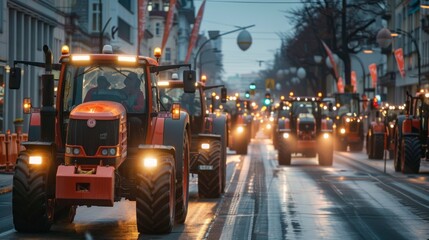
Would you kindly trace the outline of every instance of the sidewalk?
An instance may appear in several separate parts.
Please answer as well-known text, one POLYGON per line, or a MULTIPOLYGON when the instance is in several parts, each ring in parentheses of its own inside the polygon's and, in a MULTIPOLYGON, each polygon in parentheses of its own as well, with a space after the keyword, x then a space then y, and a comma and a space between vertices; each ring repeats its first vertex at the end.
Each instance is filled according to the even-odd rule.
POLYGON ((12 191, 13 173, 13 172, 11 173, 0 173, 0 194, 3 194, 8 193, 12 191))

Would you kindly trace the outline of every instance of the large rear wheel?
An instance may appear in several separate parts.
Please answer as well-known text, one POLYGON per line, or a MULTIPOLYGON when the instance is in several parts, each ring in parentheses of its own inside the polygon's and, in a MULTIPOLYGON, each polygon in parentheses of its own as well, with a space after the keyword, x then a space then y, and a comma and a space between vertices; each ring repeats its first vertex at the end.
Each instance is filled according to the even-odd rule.
POLYGON ((199 155, 198 162, 198 192, 200 197, 211 198, 217 198, 220 196, 221 192, 223 173, 223 166, 221 166, 221 141, 217 140, 211 140, 210 143, 210 148, 208 152, 203 152, 199 155))
POLYGON ((402 173, 418 173, 419 171, 422 153, 421 155, 421 146, 419 138, 416 136, 405 136, 403 145, 404 147, 404 158, 402 162, 401 169, 402 173))
POLYGON ((290 143, 283 140, 281 135, 278 137, 282 138, 277 142, 279 143, 278 148, 278 159, 279 165, 291 165, 291 152, 289 144, 291 144, 290 143))
POLYGON ((174 225, 175 215, 175 204, 176 194, 175 189, 176 183, 174 156, 167 153, 161 153, 158 157, 158 166, 153 170, 146 170, 137 172, 136 187, 136 206, 137 228, 140 233, 153 234, 161 234, 170 233, 174 225))
POLYGON ((402 145, 401 147, 402 142, 401 138, 399 136, 398 126, 396 124, 394 139, 395 139, 394 146, 395 146, 394 153, 394 159, 393 164, 394 162, 394 168, 396 172, 399 172, 401 169, 402 150, 402 145))
MULTIPOLYGON (((183 147, 182 168, 177 170, 182 172, 182 181, 178 181, 176 189, 176 200, 175 221, 178 223, 183 223, 185 222, 188 210, 188 206, 189 194, 188 196, 189 188, 189 174, 190 154, 189 137, 187 131, 184 137, 183 147)), ((181 159, 178 160, 181 161, 181 159)))
POLYGON ((15 228, 18 232, 45 232, 49 230, 53 222, 53 216, 52 211, 49 211, 51 204, 50 203, 55 201, 49 201, 47 193, 48 185, 48 173, 47 169, 40 166, 31 166, 29 163, 29 151, 25 151, 20 153, 16 162, 15 171, 13 179, 12 208, 13 216, 13 220, 15 228))
POLYGON ((372 147, 373 151, 373 155, 372 158, 375 159, 383 159, 384 153, 384 135, 380 134, 375 134, 377 135, 373 135, 373 139, 374 139, 372 147))

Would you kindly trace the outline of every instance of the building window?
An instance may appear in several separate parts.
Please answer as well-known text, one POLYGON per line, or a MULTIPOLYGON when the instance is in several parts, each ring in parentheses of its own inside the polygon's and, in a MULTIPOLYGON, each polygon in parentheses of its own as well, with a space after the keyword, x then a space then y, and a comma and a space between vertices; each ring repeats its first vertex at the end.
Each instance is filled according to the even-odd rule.
POLYGON ((130 43, 131 43, 131 26, 125 22, 125 21, 120 18, 118 18, 118 36, 122 39, 130 43))
POLYGON ((158 38, 160 35, 160 23, 156 23, 155 28, 155 33, 158 38))
POLYGON ((170 60, 171 62, 171 48, 166 48, 165 51, 165 60, 169 62, 170 60))
POLYGON ((92 6, 92 15, 91 13, 92 19, 92 28, 91 26, 92 31, 100 31, 99 28, 99 23, 101 11, 100 6, 98 3, 93 3, 92 6))
POLYGON ((131 12, 132 12, 131 4, 131 0, 119 0, 119 3, 126 9, 131 12))

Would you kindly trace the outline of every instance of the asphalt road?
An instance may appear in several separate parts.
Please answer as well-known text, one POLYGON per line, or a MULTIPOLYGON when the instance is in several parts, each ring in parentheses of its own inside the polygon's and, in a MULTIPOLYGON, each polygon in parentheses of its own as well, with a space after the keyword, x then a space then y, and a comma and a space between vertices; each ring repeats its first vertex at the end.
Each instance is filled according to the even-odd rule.
POLYGON ((391 160, 387 160, 386 173, 384 173, 384 160, 368 160, 365 153, 335 152, 333 167, 319 167, 316 158, 293 157, 291 166, 278 166, 277 153, 268 139, 253 139, 249 147, 249 154, 245 156, 234 155, 232 151, 228 156, 227 185, 226 193, 220 199, 200 199, 197 194, 196 175, 192 179, 188 216, 184 225, 175 225, 172 233, 167 235, 138 235, 135 217, 135 203, 124 200, 115 204, 114 208, 100 207, 79 207, 74 223, 54 226, 48 234, 26 234, 16 233, 13 229, 11 210, 11 193, 0 195, 0 239, 429 239, 429 162, 423 162, 420 174, 405 174, 394 172, 391 160))

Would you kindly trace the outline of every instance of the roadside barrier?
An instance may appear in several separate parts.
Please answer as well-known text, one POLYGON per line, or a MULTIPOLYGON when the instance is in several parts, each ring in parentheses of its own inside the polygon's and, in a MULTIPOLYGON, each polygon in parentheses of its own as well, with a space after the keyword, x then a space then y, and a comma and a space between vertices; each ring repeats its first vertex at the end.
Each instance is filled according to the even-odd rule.
POLYGON ((26 149, 20 143, 24 141, 28 141, 28 134, 24 133, 20 134, 14 133, 11 134, 9 130, 6 134, 0 134, 0 172, 13 172, 14 166, 15 166, 17 157, 19 152, 26 149))

